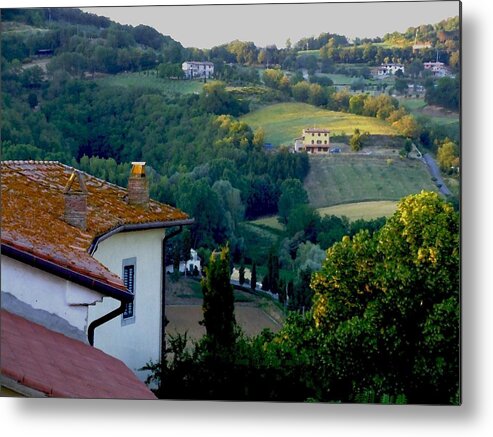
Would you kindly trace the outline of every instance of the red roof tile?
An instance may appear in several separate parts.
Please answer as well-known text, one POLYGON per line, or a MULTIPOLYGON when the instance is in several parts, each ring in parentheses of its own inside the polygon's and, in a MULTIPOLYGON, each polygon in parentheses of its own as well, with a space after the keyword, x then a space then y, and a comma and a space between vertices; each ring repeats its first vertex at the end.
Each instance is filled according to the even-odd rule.
POLYGON ((126 203, 127 190, 84 173, 85 183, 88 193, 88 207, 87 230, 83 231, 69 224, 64 221, 64 199, 63 192, 74 169, 58 162, 28 161, 6 161, 1 163, 2 183, 1 193, 2 197, 2 243, 26 253, 32 254, 42 259, 120 289, 125 290, 121 279, 92 257, 88 251, 94 239, 122 225, 145 224, 180 221, 188 219, 187 214, 170 206, 150 200, 148 209, 126 203))
POLYGON ((113 399, 157 399, 154 395, 133 373, 123 362, 79 341, 55 332, 1 309, 0 314, 1 342, 0 353, 0 368, 3 375, 25 386, 43 393, 51 397, 113 399))

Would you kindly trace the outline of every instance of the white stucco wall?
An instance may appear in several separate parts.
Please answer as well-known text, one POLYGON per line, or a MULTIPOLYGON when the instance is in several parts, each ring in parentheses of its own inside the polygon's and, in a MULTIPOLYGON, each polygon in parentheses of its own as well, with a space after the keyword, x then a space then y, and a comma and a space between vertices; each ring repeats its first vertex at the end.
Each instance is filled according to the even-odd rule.
MULTIPOLYGON (((162 240, 165 234, 164 229, 149 230, 118 233, 101 242, 93 256, 115 273, 122 277, 123 273, 123 260, 136 258, 135 283, 134 320, 123 320, 122 314, 95 329, 94 346, 120 359, 143 380, 148 374, 138 370, 151 360, 155 362, 160 359, 161 277, 161 250, 162 240)), ((119 302, 106 296, 102 302, 89 309, 89 320, 93 321, 119 306, 119 302)))
POLYGON ((102 299, 102 294, 81 286, 59 277, 6 256, 1 255, 1 290, 14 296, 34 309, 45 311, 65 319, 70 325, 82 331, 87 333, 88 319, 88 306, 102 299))

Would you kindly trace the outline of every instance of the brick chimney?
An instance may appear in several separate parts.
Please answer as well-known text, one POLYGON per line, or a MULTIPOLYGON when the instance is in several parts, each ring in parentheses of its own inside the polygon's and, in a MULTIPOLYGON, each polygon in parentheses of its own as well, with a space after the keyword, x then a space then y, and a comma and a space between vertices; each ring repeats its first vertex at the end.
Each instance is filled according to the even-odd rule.
POLYGON ((82 174, 76 170, 74 170, 67 183, 64 190, 64 220, 69 224, 85 231, 87 227, 87 201, 88 193, 82 174))
POLYGON ((131 205, 143 206, 141 207, 147 208, 149 203, 149 190, 148 183, 145 172, 145 162, 132 162, 132 167, 128 183, 128 203, 131 205))

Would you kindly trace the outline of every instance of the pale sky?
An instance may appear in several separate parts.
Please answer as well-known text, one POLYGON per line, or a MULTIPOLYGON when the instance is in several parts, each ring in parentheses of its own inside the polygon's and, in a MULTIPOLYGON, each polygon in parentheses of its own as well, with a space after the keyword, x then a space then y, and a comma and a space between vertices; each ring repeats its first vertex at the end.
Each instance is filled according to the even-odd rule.
POLYGON ((401 32, 412 26, 424 24, 433 24, 447 18, 459 15, 459 1, 419 1, 417 2, 364 2, 297 4, 206 5, 166 6, 166 2, 161 2, 164 6, 95 7, 82 9, 85 11, 105 16, 119 23, 134 25, 144 24, 150 26, 180 42, 186 47, 209 48, 237 39, 254 42, 259 47, 274 44, 282 48, 289 37, 293 43, 304 37, 317 36, 323 32, 337 33, 351 38, 384 36, 385 33, 397 31, 401 32))

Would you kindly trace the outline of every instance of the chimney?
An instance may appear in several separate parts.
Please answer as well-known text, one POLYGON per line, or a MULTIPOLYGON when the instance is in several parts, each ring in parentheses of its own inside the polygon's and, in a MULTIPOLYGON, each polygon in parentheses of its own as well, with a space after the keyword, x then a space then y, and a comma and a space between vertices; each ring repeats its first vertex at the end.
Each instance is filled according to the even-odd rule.
POLYGON ((131 205, 143 206, 141 207, 147 208, 149 203, 149 191, 147 179, 145 173, 145 162, 132 162, 132 167, 128 183, 128 203, 131 205))
POLYGON ((88 193, 82 174, 76 170, 74 170, 67 183, 64 190, 64 220, 69 224, 85 231, 87 227, 87 201, 88 193))

